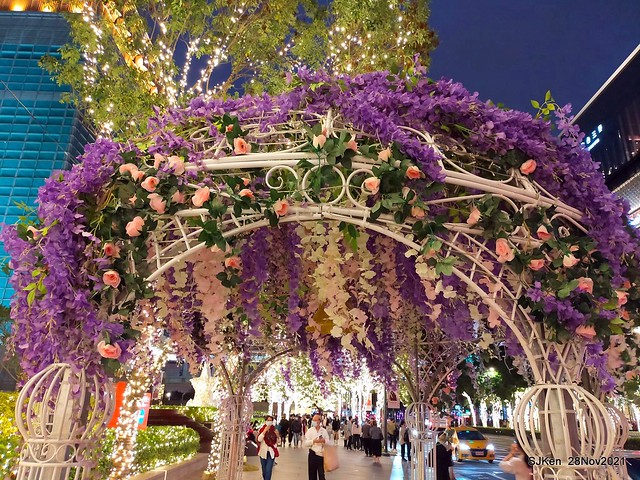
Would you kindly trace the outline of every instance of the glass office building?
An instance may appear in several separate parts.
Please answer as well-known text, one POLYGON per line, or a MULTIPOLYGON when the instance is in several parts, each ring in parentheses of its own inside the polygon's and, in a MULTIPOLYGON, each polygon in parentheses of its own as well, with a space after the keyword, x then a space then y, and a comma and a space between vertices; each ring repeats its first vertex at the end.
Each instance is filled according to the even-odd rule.
POLYGON ((577 115, 574 121, 586 135, 583 145, 591 154, 594 161, 599 162, 609 188, 630 202, 632 222, 637 225, 640 221, 640 44, 638 46, 577 115))
MULTIPOLYGON (((68 90, 55 84, 49 73, 39 67, 39 61, 44 54, 56 55, 59 48, 66 43, 69 37, 69 28, 65 19, 60 14, 31 11, 0 11, 0 222, 7 224, 13 223, 26 212, 20 205, 35 207, 38 189, 53 171, 65 168, 81 153, 83 147, 90 139, 80 120, 78 113, 71 105, 60 103, 61 95, 68 90)), ((7 306, 12 292, 5 274, 0 272, 0 300, 7 306)), ((0 254, 5 261, 6 255, 0 243, 0 254)))

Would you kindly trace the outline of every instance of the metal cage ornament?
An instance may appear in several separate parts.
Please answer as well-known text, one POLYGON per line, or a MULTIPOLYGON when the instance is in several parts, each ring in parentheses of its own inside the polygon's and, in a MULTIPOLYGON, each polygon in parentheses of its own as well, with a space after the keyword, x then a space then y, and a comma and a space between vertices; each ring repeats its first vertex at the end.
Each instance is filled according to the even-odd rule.
POLYGON ((96 448, 114 408, 112 388, 97 376, 88 376, 85 371, 75 372, 69 364, 56 363, 49 366, 30 379, 21 390, 16 405, 16 425, 25 442, 20 453, 17 480, 50 480, 69 479, 78 480, 91 478, 91 471, 96 462, 95 456, 96 448))

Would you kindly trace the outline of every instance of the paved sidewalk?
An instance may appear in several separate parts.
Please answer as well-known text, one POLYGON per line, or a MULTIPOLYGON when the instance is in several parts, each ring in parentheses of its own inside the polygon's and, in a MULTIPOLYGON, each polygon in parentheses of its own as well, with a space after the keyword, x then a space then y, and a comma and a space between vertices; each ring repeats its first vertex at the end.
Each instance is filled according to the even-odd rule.
MULTIPOLYGON (((381 458, 381 465, 373 465, 373 459, 365 456, 363 451, 348 451, 339 445, 338 452, 340 466, 338 470, 326 474, 327 480, 401 480, 408 479, 408 462, 402 462, 399 454, 381 458)), ((307 460, 308 450, 304 448, 280 447, 280 455, 273 471, 272 480, 304 480, 308 478, 307 460)), ((262 480, 261 470, 253 472, 244 472, 243 480, 262 480)), ((249 457, 249 463, 259 465, 259 457, 249 457)), ((201 480, 196 476, 191 476, 183 480, 201 480)))

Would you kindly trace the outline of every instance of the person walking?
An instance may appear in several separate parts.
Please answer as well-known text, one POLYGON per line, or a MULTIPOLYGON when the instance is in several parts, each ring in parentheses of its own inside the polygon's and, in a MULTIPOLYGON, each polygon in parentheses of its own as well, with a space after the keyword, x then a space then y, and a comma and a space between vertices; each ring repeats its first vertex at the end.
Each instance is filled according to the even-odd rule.
POLYGON ((286 413, 282 418, 279 424, 280 428, 280 435, 281 443, 283 447, 286 446, 286 443, 288 436, 290 426, 290 422, 286 419, 286 413))
POLYGON ((403 419, 400 425, 400 435, 401 457, 403 461, 411 461, 411 453, 410 430, 403 419))
POLYGON ((343 426, 344 444, 348 451, 352 449, 352 422, 351 418, 350 418, 345 421, 345 422, 343 426))
POLYGON ((373 419, 369 433, 370 437, 369 442, 370 444, 369 449, 371 454, 374 458, 374 463, 380 464, 380 458, 382 454, 382 442, 384 441, 382 429, 378 426, 376 421, 373 419))
POLYGON ((302 431, 302 423, 300 417, 296 416, 291 422, 291 426, 290 426, 292 437, 293 444, 295 448, 299 447, 302 431))
POLYGON ((331 423, 331 428, 333 436, 333 439, 334 443, 337 443, 339 439, 341 423, 339 418, 337 417, 339 416, 334 416, 334 417, 331 423))
POLYGON ((389 445, 391 453, 397 453, 397 446, 398 434, 397 425, 394 419, 392 418, 387 421, 387 431, 389 438, 389 445))
POLYGON ((352 445, 355 450, 361 450, 362 447, 361 442, 362 427, 360 426, 357 418, 355 418, 351 427, 352 431, 352 445))
POLYGON ((312 424, 305 436, 304 446, 309 448, 308 467, 309 480, 325 480, 324 463, 324 445, 331 442, 328 431, 321 425, 322 417, 317 413, 312 419, 312 424))
POLYGON ((370 447, 369 448, 370 440, 370 430, 371 426, 370 421, 368 418, 362 426, 362 430, 361 439, 364 452, 367 457, 371 456, 370 447))
POLYGON ((262 471, 262 476, 263 480, 271 480, 272 472, 275 460, 279 455, 277 447, 279 436, 278 432, 273 424, 273 416, 267 416, 265 423, 260 429, 258 433, 257 440, 259 445, 258 452, 260 459, 262 471))

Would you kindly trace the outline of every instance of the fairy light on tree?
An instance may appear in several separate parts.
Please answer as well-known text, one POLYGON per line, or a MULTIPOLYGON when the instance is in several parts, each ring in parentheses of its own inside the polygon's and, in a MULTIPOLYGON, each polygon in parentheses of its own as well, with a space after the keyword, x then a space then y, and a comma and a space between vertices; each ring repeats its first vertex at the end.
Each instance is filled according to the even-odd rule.
POLYGON ((303 65, 313 69, 323 68, 333 73, 360 73, 391 68, 395 64, 407 64, 418 54, 423 65, 428 65, 430 52, 436 44, 435 36, 426 23, 429 15, 428 1, 369 0, 364 8, 360 0, 339 0, 323 5, 307 0, 296 2, 285 0, 268 1, 249 0, 231 4, 224 2, 184 2, 142 1, 134 5, 113 1, 101 3, 98 11, 85 2, 79 15, 68 14, 73 42, 63 47, 61 59, 46 57, 42 65, 57 77, 58 83, 71 85, 73 91, 64 98, 83 109, 98 136, 126 138, 143 133, 154 106, 161 108, 184 104, 196 95, 223 96, 242 89, 249 93, 279 93, 290 88, 290 75, 303 65), (110 102, 115 107, 106 109, 110 102))

